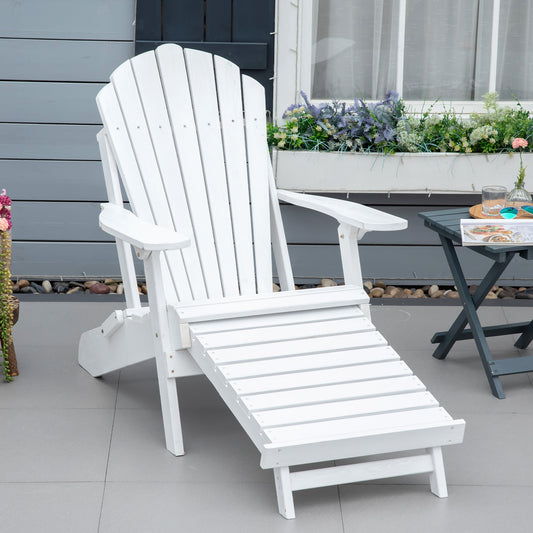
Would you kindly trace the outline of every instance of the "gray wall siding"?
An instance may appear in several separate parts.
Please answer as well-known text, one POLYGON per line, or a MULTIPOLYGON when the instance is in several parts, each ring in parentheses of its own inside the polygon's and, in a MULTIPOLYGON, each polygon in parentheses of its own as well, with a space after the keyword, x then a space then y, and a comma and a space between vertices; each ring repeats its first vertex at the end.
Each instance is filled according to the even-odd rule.
POLYGON ((98 204, 106 199, 104 183, 95 135, 100 128, 95 96, 115 67, 134 54, 135 0, 5 0, 0 3, 0 141, 0 188, 6 188, 13 200, 13 275, 19 277, 70 277, 119 275, 114 243, 97 227, 98 204))
POLYGON ((95 139, 100 127, 95 125, 49 124, 24 124, 2 123, 0 127, 0 158, 29 159, 72 160, 99 160, 99 152, 95 139))
MULTIPOLYGON (((479 195, 440 195, 390 194, 351 194, 348 200, 359 202, 407 219, 408 229, 395 232, 370 232, 361 240, 360 253, 364 278, 414 286, 435 283, 453 285, 453 280, 438 238, 437 234, 424 227, 422 219, 418 216, 418 212, 474 205, 480 201, 479 195)), ((343 279, 338 242, 336 221, 326 216, 297 207, 286 205, 281 208, 295 274, 300 282, 313 283, 324 277, 343 279)), ((471 250, 459 247, 458 251, 466 277, 470 283, 478 283, 490 266, 489 261, 471 250)), ((501 283, 512 285, 533 285, 533 273, 530 262, 515 258, 504 274, 501 283)), ((328 196, 346 199, 346 195, 332 194, 328 196)))
MULTIPOLYGON (((107 243, 88 243, 79 241, 66 243, 58 242, 48 242, 24 241, 18 243, 13 252, 14 261, 17 267, 12 273, 15 278, 82 279, 86 277, 91 278, 110 277, 114 278, 120 276, 115 244, 107 243)), ((142 269, 138 268, 139 275, 142 269)))
POLYGON ((43 82, 1 81, 0 86, 0 122, 15 123, 32 123, 89 124, 99 124, 100 120, 95 103, 96 94, 104 85, 103 83, 57 82, 43 82))
POLYGON ((0 35, 6 38, 64 39, 123 41, 129 41, 133 40, 134 0, 20 0, 1 0, 0 35))
POLYGON ((89 82, 105 81, 113 69, 133 54, 133 42, 54 40, 24 39, 2 39, 0 41, 0 67, 2 74, 2 79, 8 80, 51 81, 66 81, 89 82))
MULTIPOLYGON (((361 261, 364 279, 383 280, 401 285, 416 286, 434 283, 449 285, 454 284, 442 250, 439 246, 403 246, 390 245, 386 246, 367 246, 361 248, 361 261)), ((312 282, 319 281, 321 276, 343 279, 338 246, 302 245, 290 245, 289 250, 294 270, 298 273, 301 282, 312 282)), ((460 246, 458 253, 466 277, 470 283, 478 283, 491 265, 490 261, 478 254, 460 246)), ((504 285, 514 285, 531 284, 531 265, 529 261, 515 258, 499 282, 504 285)))
MULTIPOLYGON (((95 136, 100 127, 95 101, 96 93, 107 81, 112 70, 134 53, 135 0, 2 0, 0 8, 0 188, 6 188, 13 200, 13 275, 17 277, 51 278, 114 277, 119 275, 118 263, 113 242, 98 226, 99 203, 106 200, 104 183, 95 136)), ((362 240, 361 251, 363 273, 366 278, 417 284, 433 281, 452 281, 436 236, 424 227, 417 215, 419 211, 478 203, 477 197, 397 195, 351 195, 351 199, 409 219, 409 228, 401 232, 370 233, 362 240)), ((323 277, 342 278, 338 247, 336 223, 329 218, 291 206, 281 206, 297 281, 313 282, 323 277)), ((465 272, 472 281, 478 280, 488 265, 484 259, 468 250, 459 250, 465 261, 465 272)), ((528 262, 517 260, 506 273, 506 282, 531 284, 532 277, 528 262)))
MULTIPOLYGON (((106 197, 105 186, 100 161, 76 161, 5 159, 0 159, 0 166, 1 186, 7 190, 14 200, 41 202, 54 201, 103 201, 106 197)), ((16 219, 16 225, 22 223, 15 206, 13 214, 16 219)), ((93 138, 92 142, 96 142, 93 138)))

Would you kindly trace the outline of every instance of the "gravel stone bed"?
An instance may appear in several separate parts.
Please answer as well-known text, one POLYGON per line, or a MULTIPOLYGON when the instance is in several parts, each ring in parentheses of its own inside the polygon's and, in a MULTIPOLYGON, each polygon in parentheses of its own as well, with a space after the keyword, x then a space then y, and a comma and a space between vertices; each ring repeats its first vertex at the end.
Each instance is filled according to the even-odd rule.
MULTIPOLYGON (((32 281, 24 279, 13 280, 13 292, 25 294, 72 294, 76 293, 101 294, 124 294, 124 288, 121 279, 107 279, 99 280, 79 281, 47 280, 32 281)), ((390 298, 427 299, 458 299, 459 295, 455 287, 451 287, 435 285, 428 285, 417 287, 411 287, 391 285, 381 281, 368 281, 364 281, 364 289, 371 298, 386 299, 390 298)), ((487 295, 485 299, 533 299, 533 287, 521 287, 499 286, 495 285, 487 295)), ((337 282, 331 279, 324 278, 319 284, 303 284, 297 285, 297 289, 320 287, 336 286, 337 282)), ((138 282, 138 290, 140 294, 147 295, 147 289, 144 282, 138 282)), ((477 289, 477 284, 469 287, 471 294, 477 289)), ((275 292, 280 290, 280 286, 274 283, 273 288, 275 292)))
MULTIPOLYGON (((12 280, 13 286, 13 293, 34 294, 48 294, 52 293, 61 294, 87 293, 94 294, 124 294, 124 288, 122 280, 108 279, 102 280, 76 281, 65 281, 61 280, 57 281, 48 280, 36 281, 32 281, 25 279, 12 280)), ((138 289, 140 294, 147 294, 146 285, 143 283, 138 283, 138 289)))

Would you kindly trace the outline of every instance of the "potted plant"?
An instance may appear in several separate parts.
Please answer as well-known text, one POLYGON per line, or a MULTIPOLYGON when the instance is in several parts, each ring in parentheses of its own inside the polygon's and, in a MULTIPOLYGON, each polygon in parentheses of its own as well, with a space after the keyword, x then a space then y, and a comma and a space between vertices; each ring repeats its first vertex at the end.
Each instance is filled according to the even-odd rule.
MULTIPOLYGON (((451 109, 439 115, 432 112, 432 106, 418 116, 407 111, 402 100, 394 93, 390 93, 380 102, 369 104, 358 98, 352 107, 336 101, 315 106, 303 94, 304 104, 290 107, 284 115, 285 124, 280 125, 268 124, 268 141, 273 150, 273 164, 278 186, 282 188, 315 192, 444 192, 470 193, 481 191, 482 186, 488 184, 501 184, 512 190, 517 163, 512 144, 516 138, 533 139, 533 117, 518 103, 513 108, 498 105, 496 93, 485 95, 485 110, 465 118, 451 109)), ((527 163, 533 160, 529 147, 521 147, 520 156, 527 163)))
POLYGON ((18 371, 12 337, 12 331, 13 325, 16 320, 15 314, 18 314, 18 301, 12 297, 11 266, 11 235, 10 231, 12 227, 11 214, 11 200, 4 189, 0 195, 0 347, 2 355, 0 360, 2 368, 3 379, 8 382, 13 380, 13 376, 18 375, 18 371))

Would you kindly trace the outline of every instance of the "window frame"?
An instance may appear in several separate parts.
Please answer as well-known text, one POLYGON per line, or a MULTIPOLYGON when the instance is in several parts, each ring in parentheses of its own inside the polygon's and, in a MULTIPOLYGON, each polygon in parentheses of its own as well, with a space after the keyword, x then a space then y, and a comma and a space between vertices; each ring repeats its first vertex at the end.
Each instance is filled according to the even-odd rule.
MULTIPOLYGON (((276 11, 274 86, 274 119, 280 122, 287 107, 302 100, 299 93, 311 94, 312 74, 312 57, 313 23, 314 15, 318 5, 318 0, 277 0, 276 11)), ((466 115, 484 110, 482 100, 470 101, 423 101, 405 100, 407 109, 413 113, 422 113, 431 106, 432 113, 441 113, 452 109, 457 113, 466 115)), ((488 92, 495 92, 497 68, 500 10, 501 0, 492 0, 493 6, 489 79, 488 92)), ((402 98, 403 88, 405 28, 407 0, 399 0, 399 22, 396 86, 395 90, 402 98)), ((533 100, 519 102, 525 110, 533 111, 533 100)), ((502 101, 500 105, 515 105, 514 101, 502 101)), ((316 104, 325 100, 310 100, 316 104)))

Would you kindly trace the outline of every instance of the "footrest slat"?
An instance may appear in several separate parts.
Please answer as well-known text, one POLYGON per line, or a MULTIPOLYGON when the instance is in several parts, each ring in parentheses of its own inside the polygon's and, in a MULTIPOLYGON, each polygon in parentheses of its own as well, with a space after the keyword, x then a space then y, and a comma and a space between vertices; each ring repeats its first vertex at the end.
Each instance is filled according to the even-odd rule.
MULTIPOLYGON (((298 309, 298 295, 290 295, 291 308, 282 313, 230 316, 224 311, 211 308, 204 314, 198 311, 199 321, 188 321, 191 340, 191 354, 232 411, 261 453, 261 467, 276 469, 292 465, 436 447, 461 442, 464 430, 464 421, 452 419, 360 310, 348 303, 335 307, 331 293, 326 295, 335 311, 317 310, 315 320, 312 310, 298 309), (287 315, 287 323, 279 318, 287 315), (355 313, 350 317, 349 308, 355 313)), ((392 470, 408 473, 415 471, 434 471, 426 455, 421 460, 424 465, 397 462, 392 470)), ((362 479, 364 467, 343 469, 341 476, 353 480, 362 479)), ((325 484, 307 480, 298 474, 293 480, 303 488, 325 484)), ((274 299, 270 296, 264 298, 274 310, 274 299)), ((352 289, 345 289, 341 294, 350 295, 352 289)))
POLYGON ((269 428, 277 426, 298 424, 359 416, 364 416, 432 407, 437 407, 438 403, 428 391, 415 393, 344 401, 330 402, 258 412, 253 415, 263 428, 269 428))
POLYGON ((526 372, 533 372, 533 356, 525 356, 523 357, 517 357, 506 359, 492 360, 490 364, 491 371, 494 376, 508 375, 526 372))
POLYGON ((327 369, 315 370, 278 375, 236 380, 228 382, 239 395, 263 393, 286 389, 293 389, 313 386, 318 387, 335 383, 349 382, 353 384, 363 381, 370 381, 376 379, 411 375, 413 371, 402 361, 388 362, 327 369))

